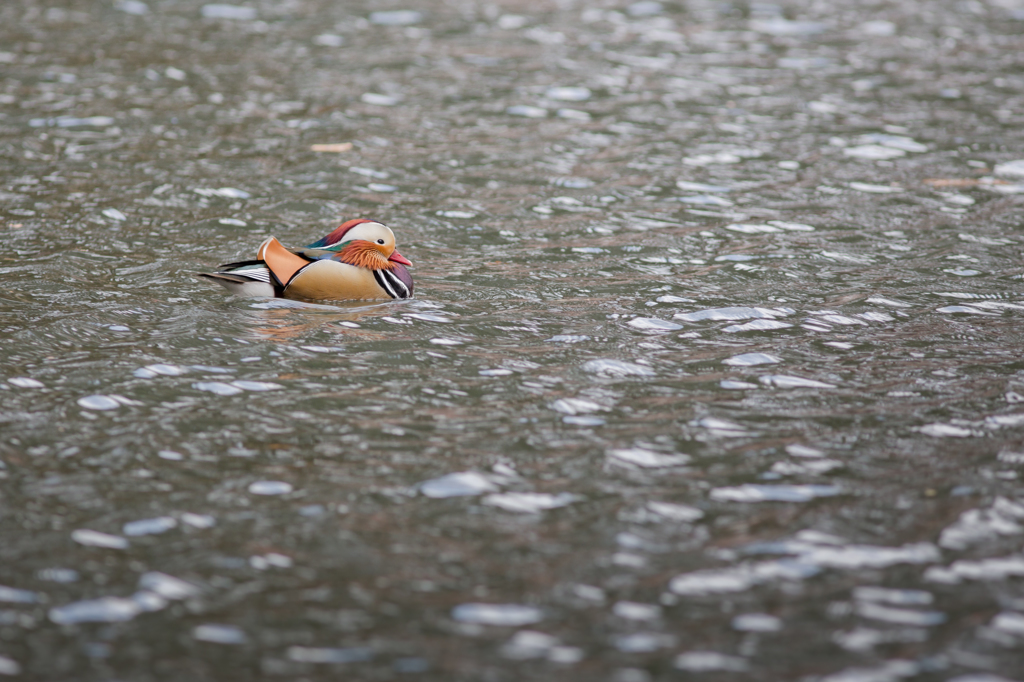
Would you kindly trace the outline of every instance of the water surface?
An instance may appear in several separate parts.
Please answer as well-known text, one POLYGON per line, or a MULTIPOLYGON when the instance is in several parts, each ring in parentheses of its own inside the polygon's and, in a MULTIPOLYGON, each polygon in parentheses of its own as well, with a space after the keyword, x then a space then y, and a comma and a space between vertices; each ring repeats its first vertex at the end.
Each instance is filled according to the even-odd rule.
POLYGON ((1011 0, 828 5, 703 2, 346 4, 312 0, 213 5, 191 0, 12 2, 0 6, 0 631, 0 674, 30 679, 123 680, 279 679, 924 681, 1021 679, 1024 632, 1024 410, 1022 242, 1024 223, 1024 7, 1011 0), (191 274, 251 256, 265 236, 305 245, 354 216, 390 224, 413 267, 418 296, 408 302, 320 304, 233 298, 191 274))

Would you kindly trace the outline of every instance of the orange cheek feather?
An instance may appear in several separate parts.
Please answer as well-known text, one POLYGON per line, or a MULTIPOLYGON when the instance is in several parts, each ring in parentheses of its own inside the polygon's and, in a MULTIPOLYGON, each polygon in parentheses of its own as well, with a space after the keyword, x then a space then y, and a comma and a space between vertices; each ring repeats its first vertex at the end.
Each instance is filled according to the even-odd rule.
POLYGON ((391 269, 392 265, 388 261, 375 245, 369 242, 359 240, 345 247, 339 252, 340 260, 349 264, 373 270, 387 269, 391 269))

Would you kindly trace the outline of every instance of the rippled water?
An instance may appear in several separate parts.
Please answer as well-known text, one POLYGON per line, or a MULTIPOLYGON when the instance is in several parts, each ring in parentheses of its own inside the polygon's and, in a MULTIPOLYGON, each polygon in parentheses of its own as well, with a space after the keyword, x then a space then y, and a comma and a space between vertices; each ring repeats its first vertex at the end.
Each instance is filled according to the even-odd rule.
POLYGON ((1021 680, 1024 667, 1024 333, 1024 57, 1024 6, 1017 0, 778 5, 736 2, 346 4, 307 0, 215 5, 191 0, 9 1, 0 6, 0 514, 0 674, 47 680, 410 679, 443 680, 788 680, 854 682, 1021 680), (416 278, 417 298, 401 303, 320 305, 230 297, 191 274, 252 255, 266 235, 305 245, 352 217, 374 217, 392 226, 416 278))

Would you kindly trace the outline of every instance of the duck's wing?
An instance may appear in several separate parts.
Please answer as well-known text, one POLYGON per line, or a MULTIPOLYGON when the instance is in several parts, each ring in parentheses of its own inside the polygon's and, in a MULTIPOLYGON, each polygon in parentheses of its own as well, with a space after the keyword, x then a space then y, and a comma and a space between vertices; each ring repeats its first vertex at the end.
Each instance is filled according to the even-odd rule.
POLYGON ((275 237, 270 237, 262 243, 257 252, 257 261, 262 261, 283 289, 304 269, 317 261, 313 258, 309 258, 286 249, 275 237))
POLYGON ((220 270, 214 273, 203 273, 198 276, 217 282, 236 295, 266 297, 281 297, 286 287, 297 274, 315 261, 290 252, 275 237, 269 237, 258 249, 256 259, 223 265, 220 270))
POLYGON ((196 273, 198 277, 210 280, 219 284, 235 295, 250 297, 279 297, 283 291, 283 288, 263 261, 245 261, 223 265, 222 270, 212 273, 196 273))

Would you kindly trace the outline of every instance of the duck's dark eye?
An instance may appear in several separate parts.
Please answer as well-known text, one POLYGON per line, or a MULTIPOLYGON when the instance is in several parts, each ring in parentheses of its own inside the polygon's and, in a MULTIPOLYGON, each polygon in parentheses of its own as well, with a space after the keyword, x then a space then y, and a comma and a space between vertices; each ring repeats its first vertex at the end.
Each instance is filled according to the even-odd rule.
POLYGON ((382 239, 378 239, 377 242, 379 244, 383 245, 385 242, 386 241, 382 239))

